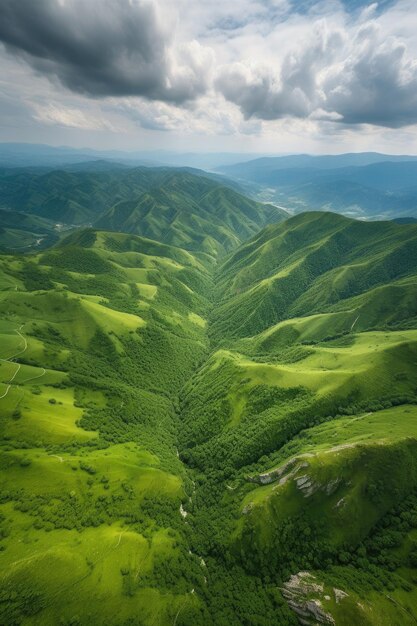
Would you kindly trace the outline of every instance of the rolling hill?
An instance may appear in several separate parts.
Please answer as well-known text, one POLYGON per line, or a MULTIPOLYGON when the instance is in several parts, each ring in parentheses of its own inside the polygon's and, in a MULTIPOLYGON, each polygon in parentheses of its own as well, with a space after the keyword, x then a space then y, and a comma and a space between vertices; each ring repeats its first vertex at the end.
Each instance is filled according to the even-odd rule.
POLYGON ((189 249, 203 251, 213 256, 223 255, 257 232, 265 224, 282 220, 286 216, 285 212, 273 206, 258 203, 229 188, 220 185, 216 182, 187 173, 183 173, 164 180, 162 185, 141 195, 137 199, 119 202, 94 223, 97 228, 137 234, 189 249))
POLYGON ((412 623, 414 618, 401 616, 380 592, 387 589, 401 607, 405 588, 412 616, 416 610, 410 554, 414 524, 398 525, 395 515, 411 520, 416 502, 417 474, 415 460, 417 321, 417 227, 386 222, 365 223, 326 213, 309 213, 292 218, 280 225, 268 227, 224 262, 216 275, 216 306, 210 317, 209 328, 213 350, 203 368, 185 386, 182 398, 181 457, 197 472, 209 477, 192 509, 201 530, 210 518, 213 531, 224 551, 230 550, 248 571, 274 581, 278 571, 290 586, 284 594, 292 608, 309 623, 314 623, 314 606, 307 602, 315 597, 323 608, 323 624, 336 618, 336 624, 371 624, 412 623), (315 582, 305 591, 302 580, 292 591, 290 577, 307 570, 315 582), (324 591, 325 586, 341 590, 349 599, 339 607, 339 597, 324 591), (384 544, 384 528, 397 539, 384 544))
POLYGON ((0 398, 2 413, 1 489, 2 585, 1 623, 82 623, 104 623, 115 610, 119 624, 133 619, 169 623, 181 607, 186 615, 198 615, 200 602, 188 594, 191 588, 184 578, 177 582, 175 572, 203 580, 197 557, 189 555, 184 524, 179 511, 189 481, 176 453, 174 420, 176 395, 207 347, 201 311, 207 306, 203 292, 210 280, 204 262, 187 252, 137 237, 87 230, 72 234, 55 249, 33 257, 1 257, 0 292, 1 327, 0 398), (85 606, 88 614, 75 618, 85 606))
POLYGON ((0 205, 8 210, 0 213, 0 224, 14 212, 18 211, 63 225, 67 228, 93 224, 100 229, 141 235, 188 249, 205 252, 214 256, 230 251, 265 225, 287 217, 286 212, 273 206, 253 201, 218 180, 216 176, 204 176, 197 170, 161 168, 131 168, 117 167, 104 163, 102 167, 95 169, 43 171, 29 169, 15 170, 3 170, 0 174, 0 205))
POLYGON ((1 624, 86 626, 93 623, 120 626, 287 625, 325 623, 346 626, 412 625, 417 618, 417 255, 417 225, 358 221, 332 213, 310 212, 258 229, 271 218, 269 210, 216 183, 187 172, 170 173, 161 184, 113 205, 93 227, 76 229, 49 249, 28 255, 0 254, 0 440, 0 560, 2 567, 1 624))

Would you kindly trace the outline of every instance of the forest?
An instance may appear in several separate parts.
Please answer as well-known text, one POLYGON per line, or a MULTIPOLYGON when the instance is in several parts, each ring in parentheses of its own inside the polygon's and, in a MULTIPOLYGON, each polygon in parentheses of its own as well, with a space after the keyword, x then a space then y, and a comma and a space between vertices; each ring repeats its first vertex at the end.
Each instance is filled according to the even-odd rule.
POLYGON ((135 626, 255 625, 317 623, 388 625, 413 623, 417 617, 417 316, 417 226, 390 222, 360 222, 330 213, 310 212, 269 225, 229 251, 216 245, 196 251, 196 238, 183 248, 131 232, 108 231, 90 227, 75 229, 46 250, 24 254, 3 254, 0 258, 1 359, 0 364, 1 449, 0 556, 2 575, 0 622, 9 626, 42 624, 135 626))

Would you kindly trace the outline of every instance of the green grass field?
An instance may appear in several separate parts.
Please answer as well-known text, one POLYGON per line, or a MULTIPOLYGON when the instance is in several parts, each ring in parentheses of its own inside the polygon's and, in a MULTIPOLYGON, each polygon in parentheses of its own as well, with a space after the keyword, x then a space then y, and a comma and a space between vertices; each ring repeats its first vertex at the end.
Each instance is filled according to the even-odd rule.
MULTIPOLYGON (((0 256, 0 560, 2 581, 0 623, 10 625, 116 626, 295 625, 299 622, 283 589, 299 571, 309 571, 315 583, 298 592, 296 603, 303 605, 315 599, 338 626, 413 624, 417 619, 417 261, 414 250, 417 234, 415 226, 357 222, 332 214, 308 213, 268 227, 225 257, 237 242, 228 238, 234 227, 231 195, 221 192, 204 200, 224 229, 223 245, 194 221, 193 239, 183 224, 191 215, 172 216, 166 199, 158 197, 171 230, 169 237, 157 235, 151 209, 146 236, 88 229, 75 230, 54 247, 36 254, 0 256), (334 588, 349 595, 336 598, 334 588)), ((256 232, 250 203, 241 207, 248 220, 243 238, 256 232)))

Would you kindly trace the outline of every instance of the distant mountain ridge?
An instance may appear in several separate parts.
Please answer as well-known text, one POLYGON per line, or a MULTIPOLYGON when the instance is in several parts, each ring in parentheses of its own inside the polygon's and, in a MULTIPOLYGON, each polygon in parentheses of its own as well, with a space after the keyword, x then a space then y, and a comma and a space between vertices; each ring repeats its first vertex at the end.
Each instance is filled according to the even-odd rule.
POLYGON ((99 169, 65 169, 48 171, 18 170, 0 170, 0 205, 10 212, 17 211, 48 220, 53 223, 73 226, 94 225, 98 228, 141 235, 193 250, 202 250, 214 256, 228 252, 269 223, 280 221, 287 216, 286 212, 269 204, 257 202, 239 193, 234 182, 227 186, 228 181, 217 175, 211 175, 189 168, 139 168, 112 167, 106 162, 99 162, 99 169))
POLYGON ((245 197, 233 190, 208 179, 185 172, 180 175, 176 174, 166 178, 160 186, 145 192, 137 198, 117 203, 95 222, 96 228, 138 234, 192 250, 199 250, 215 256, 229 252, 268 223, 280 221, 286 217, 285 212, 271 205, 262 204, 245 197))
POLYGON ((355 166, 360 167, 378 163, 391 162, 399 163, 402 162, 417 161, 417 156, 413 155, 395 155, 372 152, 359 152, 330 155, 332 154, 324 155, 298 154, 294 155, 270 157, 263 157, 226 166, 220 167, 221 171, 236 174, 243 171, 247 173, 252 173, 258 171, 264 173, 268 173, 282 169, 308 169, 312 168, 317 169, 335 169, 355 166))
POLYGON ((375 219, 391 218, 403 216, 417 216, 417 157, 386 155, 375 153, 359 153, 354 154, 318 156, 300 155, 259 159, 221 168, 222 173, 239 181, 244 181, 248 191, 252 190, 252 195, 284 206, 294 212, 310 210, 330 210, 354 216, 375 219))

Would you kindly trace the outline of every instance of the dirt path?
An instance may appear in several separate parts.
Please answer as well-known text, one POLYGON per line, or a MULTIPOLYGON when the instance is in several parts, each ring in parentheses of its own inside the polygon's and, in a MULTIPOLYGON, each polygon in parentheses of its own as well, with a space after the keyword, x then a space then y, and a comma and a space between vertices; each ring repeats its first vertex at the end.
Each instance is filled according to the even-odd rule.
POLYGON ((0 399, 5 398, 8 394, 9 391, 12 386, 12 383, 14 379, 19 371, 21 367, 21 365, 19 364, 17 364, 17 368, 15 372, 8 382, 6 390, 2 396, 0 396, 0 399))
POLYGON ((121 540, 124 533, 128 531, 126 530, 124 530, 120 532, 119 535, 118 541, 115 547, 116 549, 120 544, 121 540))
POLYGON ((177 620, 181 612, 184 608, 187 603, 188 599, 187 597, 185 600, 178 610, 175 617, 173 624, 173 626, 176 626, 177 620))
POLYGON ((42 368, 42 373, 36 376, 31 377, 22 381, 22 384, 36 379, 40 378, 46 374, 46 369, 44 368, 42 368))
POLYGON ((417 622, 417 618, 415 616, 409 609, 405 607, 397 601, 391 596, 387 594, 386 593, 386 598, 390 601, 395 605, 402 609, 406 614, 416 622, 417 622))
MULTIPOLYGON (((19 328, 20 329, 15 329, 15 331, 23 341, 23 349, 19 351, 13 355, 5 359, 0 359, 0 361, 5 362, 12 363, 14 359, 20 356, 26 352, 28 347, 28 343, 26 338, 21 332, 24 325, 23 323, 19 328)), ((8 394, 14 380, 21 368, 21 364, 17 362, 17 368, 13 375, 8 382, 6 390, 0 397, 0 399, 5 398, 8 394)), ((42 368, 42 373, 38 375, 34 376, 22 381, 22 384, 32 380, 38 379, 46 374, 45 368, 42 368)))
MULTIPOLYGON (((6 359, 0 359, 2 361, 11 363, 12 360, 26 352, 28 345, 27 341, 23 334, 20 332, 25 324, 22 324, 19 328, 14 330, 20 336, 24 343, 23 349, 11 356, 6 359)), ((20 370, 22 364, 16 364, 17 368, 13 375, 8 382, 6 390, 2 396, 0 396, 0 400, 4 398, 8 395, 9 391, 12 386, 13 381, 20 370)))
POLYGON ((359 319, 360 315, 358 315, 356 319, 354 321, 351 326, 350 331, 352 331, 356 323, 359 319))
POLYGON ((10 361, 18 356, 19 356, 25 352, 26 352, 28 345, 27 341, 23 334, 20 332, 25 324, 23 324, 18 328, 20 329, 15 329, 15 331, 23 341, 24 342, 24 346, 22 350, 20 350, 16 353, 15 354, 10 356, 5 359, 0 359, 3 361, 10 361))

